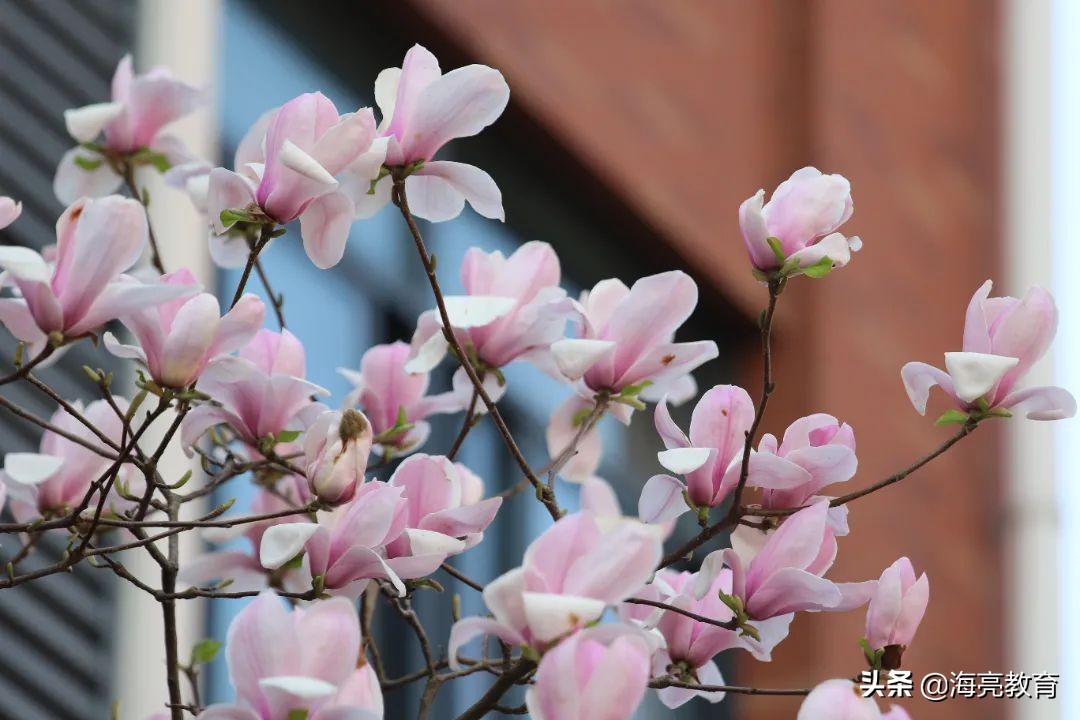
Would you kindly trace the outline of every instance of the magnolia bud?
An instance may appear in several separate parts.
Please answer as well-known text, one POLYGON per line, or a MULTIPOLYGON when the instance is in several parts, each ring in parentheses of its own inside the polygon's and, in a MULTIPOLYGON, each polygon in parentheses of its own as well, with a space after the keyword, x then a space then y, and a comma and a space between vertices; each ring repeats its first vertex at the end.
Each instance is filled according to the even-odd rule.
POLYGON ((321 415, 309 429, 305 443, 306 474, 312 493, 323 502, 335 505, 343 504, 352 499, 358 486, 364 482, 364 476, 373 438, 371 426, 365 415, 355 410, 350 409, 343 412, 328 412, 321 415))

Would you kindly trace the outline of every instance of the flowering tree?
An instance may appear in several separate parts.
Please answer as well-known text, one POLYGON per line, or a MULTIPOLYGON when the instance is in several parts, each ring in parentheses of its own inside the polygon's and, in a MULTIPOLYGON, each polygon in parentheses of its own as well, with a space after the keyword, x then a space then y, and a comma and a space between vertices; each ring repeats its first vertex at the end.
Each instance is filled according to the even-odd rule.
MULTIPOLYGON (((673 340, 697 304, 697 284, 678 270, 640 278, 630 287, 608 278, 575 300, 560 288, 560 261, 547 243, 526 243, 510 256, 471 249, 460 267, 464 295, 446 296, 415 217, 451 221, 467 203, 485 217, 503 220, 500 190, 485 170, 435 158, 447 142, 479 133, 501 115, 510 93, 500 72, 477 64, 443 73, 434 55, 418 45, 374 81, 380 119, 368 108, 343 114, 321 93, 305 94, 263 115, 240 144, 231 171, 192 157, 162 128, 198 106, 202 94, 161 68, 136 76, 127 57, 117 68, 110 100, 65 113, 76 146, 61 161, 54 186, 68 207, 58 221, 56 245, 41 254, 22 247, 0 246, 3 286, 0 321, 20 342, 12 370, 0 384, 24 383, 57 403, 51 418, 38 417, 0 395, 2 407, 44 431, 38 451, 7 454, 0 494, 15 520, 0 527, 21 545, 7 562, 0 588, 12 588, 85 562, 130 582, 162 605, 169 703, 160 717, 214 720, 356 720, 396 715, 383 693, 414 683, 421 688, 420 717, 428 717, 441 686, 465 676, 485 672, 493 681, 458 720, 515 711, 546 720, 627 719, 650 690, 669 708, 737 693, 805 695, 798 720, 907 719, 902 708, 881 709, 848 679, 826 679, 811 690, 727 686, 715 662, 719 653, 740 651, 767 662, 798 613, 866 611, 862 654, 871 669, 899 669, 928 604, 930 583, 902 556, 875 580, 840 583, 828 576, 856 500, 900 482, 985 423, 1018 416, 1046 421, 1073 416, 1076 402, 1065 389, 1021 387, 1020 381, 1054 338, 1057 311, 1048 292, 1035 287, 1024 298, 990 297, 990 281, 976 291, 966 312, 962 350, 945 353, 945 370, 916 361, 903 366, 901 379, 917 412, 925 415, 930 388, 939 386, 952 405, 937 421, 958 428, 948 441, 893 475, 840 495, 832 487, 857 475, 854 428, 823 412, 798 419, 779 438, 758 433, 773 389, 770 337, 774 316, 787 283, 817 280, 848 264, 862 243, 839 232, 854 210, 848 181, 812 168, 799 169, 766 199, 760 190, 739 208, 740 230, 767 303, 760 324, 765 376, 757 400, 740 387, 719 385, 701 394, 685 432, 667 410, 697 394, 690 372, 719 354, 713 340, 673 340), (310 262, 329 270, 342 258, 351 224, 389 204, 399 210, 430 285, 433 309, 420 315, 412 339, 368 349, 338 410, 323 404, 328 392, 305 378, 305 345, 285 328, 285 312, 259 259, 295 219, 310 262), (156 170, 207 214, 211 255, 222 266, 243 268, 227 310, 183 268, 166 268, 149 225, 139 176, 156 170), (651 404, 662 472, 645 482, 635 517, 625 517, 609 484, 595 476, 603 449, 595 425, 607 414, 625 423, 651 404), (529 362, 567 384, 569 399, 553 414, 547 433, 550 461, 533 468, 515 441, 497 403, 510 388, 502 369, 515 362, 529 362), (236 696, 232 704, 202 706, 198 668, 216 653, 213 640, 182 649, 176 633, 176 605, 186 599, 256 597, 230 626, 224 650, 236 696), (460 574, 447 560, 477 545, 504 503, 534 500, 550 515, 551 525, 529 545, 519 566, 484 584, 460 574), (133 361, 123 376, 86 367, 95 402, 70 402, 49 386, 46 367, 74 344, 99 341, 111 355, 133 361), (448 638, 430 637, 412 602, 417 593, 443 591, 431 575, 441 569, 482 596, 488 615, 457 619, 448 638), (522 473, 505 493, 487 497, 483 481, 455 458, 477 422, 491 422, 522 473), (425 664, 407 675, 388 678, 371 631, 380 611, 398 614, 415 633, 425 664), (250 540, 250 550, 180 557, 180 533, 225 533, 229 528, 250 540), (461 413, 461 431, 444 454, 425 454, 429 416, 461 413), (19 566, 46 533, 67 537, 67 552, 53 565, 27 572, 19 566), (229 502, 205 512, 201 500, 245 480, 258 488, 252 509, 236 514, 229 502), (124 551, 145 551, 161 571, 156 584, 136 577, 120 560, 124 551), (161 461, 174 441, 199 462, 201 483, 161 461), (701 530, 680 547, 664 547, 675 518, 689 511, 701 530), (458 367, 450 390, 430 392, 428 373, 448 357, 458 367), (246 289, 254 273, 267 288, 280 331, 263 329, 267 307, 246 289), (560 481, 581 483, 582 511, 568 514, 559 499, 560 481), (525 706, 508 707, 506 694, 525 686, 525 706), (694 559, 693 554, 722 537, 729 544, 694 559), (115 320, 127 330, 127 343, 105 329, 115 320), (131 399, 114 394, 118 385, 134 388, 131 399), (125 185, 133 199, 112 195, 125 185)), ((18 220, 20 204, 0 197, 0 228, 18 220)))

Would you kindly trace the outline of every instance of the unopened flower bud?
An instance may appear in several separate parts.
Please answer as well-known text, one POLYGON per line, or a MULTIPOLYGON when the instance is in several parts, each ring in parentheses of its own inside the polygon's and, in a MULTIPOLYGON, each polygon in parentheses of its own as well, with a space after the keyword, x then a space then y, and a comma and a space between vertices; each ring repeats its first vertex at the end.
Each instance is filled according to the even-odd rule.
POLYGON ((343 412, 328 412, 319 417, 308 431, 305 443, 305 468, 311 491, 321 501, 335 505, 346 503, 354 497, 357 487, 363 482, 373 437, 370 423, 362 413, 350 409, 343 412))

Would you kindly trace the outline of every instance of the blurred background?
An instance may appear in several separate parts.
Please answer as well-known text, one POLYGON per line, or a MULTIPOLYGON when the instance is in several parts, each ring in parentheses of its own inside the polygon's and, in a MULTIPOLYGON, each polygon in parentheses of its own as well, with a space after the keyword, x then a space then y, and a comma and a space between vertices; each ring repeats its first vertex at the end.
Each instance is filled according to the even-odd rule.
MULTIPOLYGON (((1054 353, 1029 380, 1080 389, 1080 291, 1070 272, 1080 265, 1072 212, 1080 181, 1080 58, 1080 3, 1067 0, 489 0, 306 3, 263 0, 0 0, 0 192, 25 202, 24 218, 0 235, 8 243, 48 245, 59 208, 50 188, 55 165, 69 145, 61 111, 104 99, 118 58, 134 48, 139 71, 161 62, 210 92, 211 104, 180 127, 190 146, 227 166, 242 135, 261 113, 303 92, 322 89, 343 112, 371 104, 374 77, 418 41, 434 51, 444 70, 477 61, 500 69, 511 84, 511 106, 491 130, 446 150, 489 171, 503 191, 508 222, 499 225, 467 211, 456 221, 424 227, 449 293, 459 288, 455 268, 469 245, 505 251, 534 238, 554 244, 571 294, 613 274, 627 281, 673 267, 692 273, 702 289, 701 304, 680 338, 716 338, 721 357, 695 373, 700 387, 734 381, 757 393, 760 373, 756 319, 766 295, 749 272, 737 226, 738 203, 808 163, 851 179, 857 210, 848 227, 866 241, 851 267, 821 282, 794 282, 782 299, 776 326, 777 388, 764 429, 777 433, 802 414, 826 411, 853 425, 860 447, 859 487, 896 471, 934 447, 950 432, 913 412, 898 377, 906 360, 936 361, 959 344, 966 300, 990 276, 999 294, 1021 294, 1033 282, 1054 288, 1063 318, 1054 353)), ((832 579, 867 580, 904 553, 932 579, 931 607, 904 665, 918 677, 930 672, 1059 673, 1059 699, 902 701, 917 720, 1051 719, 1080 717, 1080 645, 1077 512, 1080 500, 1069 469, 1080 466, 1077 425, 1013 421, 984 429, 918 475, 856 504, 832 579)), ((122 718, 140 718, 161 707, 163 690, 157 609, 96 571, 86 570, 0 594, 0 718, 101 718, 119 696, 122 718)), ((357 366, 364 348, 411 335, 416 316, 430 306, 425 281, 399 219, 390 210, 355 226, 346 259, 329 273, 315 270, 296 242, 277 242, 265 260, 293 330, 308 347, 308 377, 342 397, 348 386, 334 369, 357 366)), ((728 682, 800 688, 861 667, 862 613, 800 617, 768 665, 729 653, 721 661, 728 682)), ((228 296, 237 277, 215 271, 207 258, 203 225, 179 193, 161 188, 152 192, 154 219, 168 268, 188 264, 228 296)), ((524 497, 505 506, 485 543, 456 562, 470 576, 485 582, 518 562, 523 548, 549 521, 524 497)), ((604 424, 607 458, 602 470, 631 512, 660 445, 648 413, 638 413, 631 428, 604 424)), ((567 392, 528 367, 514 367, 504 408, 526 453, 538 466, 546 459, 542 428, 567 392)), ((518 481, 514 466, 487 424, 480 424, 461 457, 495 492, 518 481)), ((718 707, 695 701, 680 716, 758 720, 794 717, 797 699, 730 698, 718 707)), ((237 602, 188 607, 183 644, 224 633, 237 602)), ((413 636, 389 621, 378 631, 395 676, 420 662, 413 636)), ((442 689, 435 716, 451 719, 483 688, 478 676, 442 689)), ((73 396, 79 393, 82 363, 103 361, 74 353, 54 373, 73 396)), ((445 598, 425 596, 432 637, 444 640, 450 624, 445 598)), ((3 417, 0 445, 8 451, 37 442, 27 429, 3 417)), ((412 717, 415 698, 401 690, 387 696, 387 718, 412 717)), ((218 660, 207 677, 210 699, 231 697, 224 665, 218 660)), ((435 427, 429 450, 447 446, 457 419, 435 427)), ((463 614, 483 612, 477 598, 465 591, 463 614)), ((650 704, 640 718, 668 717, 666 709, 650 704)), ((448 387, 448 373, 433 380, 436 391, 448 387)))

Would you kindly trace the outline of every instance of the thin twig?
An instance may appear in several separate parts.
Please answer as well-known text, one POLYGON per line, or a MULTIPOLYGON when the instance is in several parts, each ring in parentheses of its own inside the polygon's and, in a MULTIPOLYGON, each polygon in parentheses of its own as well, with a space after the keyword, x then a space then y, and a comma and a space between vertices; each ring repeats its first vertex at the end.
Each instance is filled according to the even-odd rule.
POLYGON ((451 460, 455 459, 469 433, 474 426, 476 421, 476 407, 479 400, 479 395, 475 388, 474 388, 470 402, 460 430, 446 457, 451 460))
POLYGON ((656 689, 671 687, 688 689, 703 692, 720 692, 736 694, 768 696, 806 696, 811 692, 811 688, 764 688, 724 685, 704 685, 680 681, 675 679, 663 678, 651 682, 650 687, 656 689))
POLYGON ((731 630, 736 630, 740 627, 736 617, 725 621, 723 621, 705 616, 662 602, 639 598, 629 598, 621 601, 625 603, 654 607, 682 615, 699 622, 731 630))

